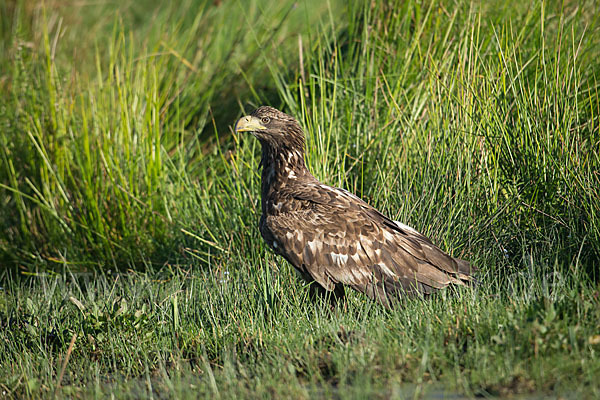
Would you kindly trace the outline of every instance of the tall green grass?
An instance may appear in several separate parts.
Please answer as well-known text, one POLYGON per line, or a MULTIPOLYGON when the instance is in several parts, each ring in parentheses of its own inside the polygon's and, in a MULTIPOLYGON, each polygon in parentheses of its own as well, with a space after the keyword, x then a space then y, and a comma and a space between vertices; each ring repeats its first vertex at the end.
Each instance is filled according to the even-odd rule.
POLYGON ((94 5, 72 4, 73 10, 65 5, 43 3, 32 8, 28 2, 17 2, 5 7, 8 16, 3 18, 4 43, 8 56, 1 61, 6 68, 3 91, 0 179, 3 195, 0 248, 6 261, 30 269, 66 266, 84 268, 91 266, 122 268, 150 261, 164 262, 178 253, 179 207, 187 202, 182 197, 195 199, 191 182, 209 175, 198 164, 206 154, 215 152, 214 127, 226 127, 237 113, 240 98, 252 98, 275 88, 270 83, 259 89, 249 85, 250 79, 267 82, 269 72, 282 57, 293 57, 297 50, 285 40, 301 34, 329 8, 325 5, 295 6, 293 2, 282 2, 274 6, 264 2, 253 3, 189 1, 163 6, 149 2, 143 7, 132 1, 94 5), (79 25, 64 26, 62 21, 75 19, 79 25))
POLYGON ((180 228, 201 227, 192 233, 222 248, 233 232, 243 236, 256 217, 245 210, 255 197, 256 161, 248 161, 257 144, 245 137, 231 164, 229 128, 242 107, 249 109, 261 103, 277 105, 301 119, 310 138, 307 159, 316 175, 329 183, 347 187, 401 218, 469 257, 506 255, 513 265, 522 265, 523 253, 551 254, 566 263, 582 264, 593 276, 598 258, 598 102, 596 77, 598 44, 593 6, 517 6, 501 9, 460 2, 450 8, 442 3, 350 5, 344 14, 332 5, 281 5, 187 2, 175 7, 125 2, 115 9, 106 5, 81 7, 77 13, 19 2, 6 10, 15 18, 3 20, 5 64, 1 176, 4 199, 2 252, 6 261, 33 269, 41 267, 110 265, 119 268, 151 261, 160 263, 177 258, 186 239, 180 228), (64 20, 90 27, 88 31, 62 25, 64 20), (224 216, 244 223, 225 227, 224 216))
POLYGON ((407 2, 358 9, 335 41, 321 44, 318 56, 310 60, 306 82, 291 86, 283 95, 286 107, 302 117, 309 134, 308 162, 319 177, 334 184, 345 186, 374 202, 395 217, 411 223, 450 248, 456 248, 468 257, 507 258, 510 265, 521 266, 524 254, 544 255, 574 266, 583 266, 597 278, 600 242, 598 219, 600 201, 598 103, 599 39, 593 34, 596 18, 589 7, 546 8, 543 4, 512 7, 508 16, 465 2, 448 9, 435 2, 423 5, 407 2))

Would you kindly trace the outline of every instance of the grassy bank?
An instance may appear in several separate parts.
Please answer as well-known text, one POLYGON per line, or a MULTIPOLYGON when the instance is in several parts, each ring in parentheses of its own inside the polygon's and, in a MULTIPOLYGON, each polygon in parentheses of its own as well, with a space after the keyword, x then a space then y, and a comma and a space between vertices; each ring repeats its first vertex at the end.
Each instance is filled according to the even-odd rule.
POLYGON ((439 2, 293 3, 187 1, 172 7, 153 2, 31 4, 23 0, 0 4, 0 92, 0 258, 0 385, 9 396, 106 395, 113 391, 117 396, 204 395, 382 396, 416 397, 439 392, 485 395, 552 392, 581 397, 597 397, 599 369, 600 149, 598 85, 600 42, 597 7, 593 2, 554 4, 439 2), (443 294, 428 301, 411 299, 391 313, 354 295, 336 311, 307 299, 307 291, 292 275, 289 267, 266 250, 256 228, 259 212, 258 143, 251 137, 231 136, 231 125, 240 114, 266 103, 296 116, 307 130, 307 164, 321 181, 351 190, 393 217, 416 227, 454 255, 468 259, 480 268, 479 287, 464 292, 443 294))
POLYGON ((75 276, 63 275, 4 287, 1 337, 2 389, 16 397, 62 394, 84 398, 114 394, 118 397, 179 397, 212 396, 261 398, 268 396, 303 398, 324 397, 417 397, 435 394, 481 396, 553 393, 572 398, 590 398, 598 395, 600 299, 597 292, 577 276, 560 274, 544 275, 545 265, 535 261, 531 268, 515 277, 506 285, 489 284, 454 295, 443 295, 428 301, 411 299, 391 313, 353 293, 344 305, 332 310, 322 302, 312 303, 289 268, 278 265, 270 255, 256 259, 234 258, 225 266, 196 264, 161 274, 136 274, 75 276), (73 349, 65 365, 69 344, 75 336, 73 349))

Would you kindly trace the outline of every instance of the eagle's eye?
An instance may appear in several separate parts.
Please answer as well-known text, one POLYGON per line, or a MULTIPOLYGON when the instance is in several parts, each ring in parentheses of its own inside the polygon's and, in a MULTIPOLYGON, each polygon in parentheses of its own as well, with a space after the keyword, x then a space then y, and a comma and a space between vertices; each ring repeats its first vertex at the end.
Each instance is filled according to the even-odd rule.
POLYGON ((262 117, 261 120, 263 124, 268 124, 270 122, 270 118, 268 117, 262 117))

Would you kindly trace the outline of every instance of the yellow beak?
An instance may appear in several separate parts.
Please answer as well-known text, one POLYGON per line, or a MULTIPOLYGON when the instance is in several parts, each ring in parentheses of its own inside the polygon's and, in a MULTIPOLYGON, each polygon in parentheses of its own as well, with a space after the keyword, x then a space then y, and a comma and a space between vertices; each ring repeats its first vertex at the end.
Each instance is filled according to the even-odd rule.
POLYGON ((262 124, 259 118, 252 116, 244 116, 239 119, 236 123, 235 128, 235 133, 244 132, 253 132, 267 129, 262 125, 262 124))

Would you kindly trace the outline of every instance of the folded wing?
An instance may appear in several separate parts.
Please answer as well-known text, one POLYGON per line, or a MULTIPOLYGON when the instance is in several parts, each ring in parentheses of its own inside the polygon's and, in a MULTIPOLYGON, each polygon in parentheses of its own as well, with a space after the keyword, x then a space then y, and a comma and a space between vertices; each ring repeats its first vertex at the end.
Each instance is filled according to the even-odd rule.
POLYGON ((286 257, 297 269, 310 276, 327 290, 333 290, 336 284, 345 284, 387 305, 391 298, 396 298, 404 294, 429 293, 450 285, 463 285, 471 280, 471 266, 466 262, 449 256, 432 243, 429 239, 408 226, 391 220, 349 192, 319 184, 305 186, 303 190, 295 192, 288 211, 282 214, 267 217, 267 224, 272 232, 277 246, 276 251, 286 257))

